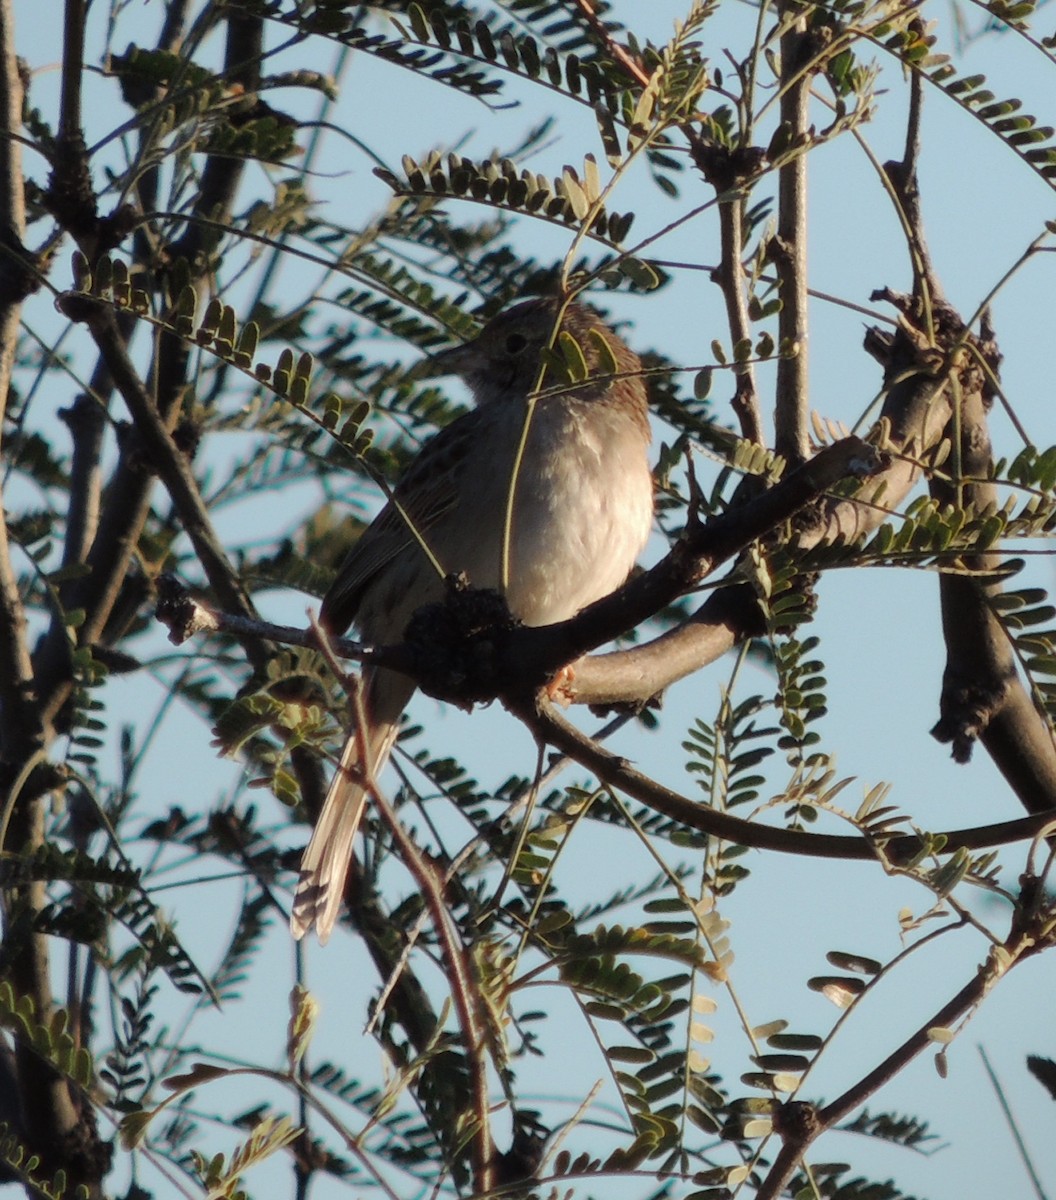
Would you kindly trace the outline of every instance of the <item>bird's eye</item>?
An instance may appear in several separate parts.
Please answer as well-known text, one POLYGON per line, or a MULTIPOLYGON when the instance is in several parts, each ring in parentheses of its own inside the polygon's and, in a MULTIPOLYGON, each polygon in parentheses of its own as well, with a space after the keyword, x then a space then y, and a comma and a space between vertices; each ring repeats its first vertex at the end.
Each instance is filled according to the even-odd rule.
POLYGON ((524 350, 527 345, 527 338, 523 335, 519 333, 511 333, 506 337, 505 344, 506 352, 512 355, 518 355, 524 350))

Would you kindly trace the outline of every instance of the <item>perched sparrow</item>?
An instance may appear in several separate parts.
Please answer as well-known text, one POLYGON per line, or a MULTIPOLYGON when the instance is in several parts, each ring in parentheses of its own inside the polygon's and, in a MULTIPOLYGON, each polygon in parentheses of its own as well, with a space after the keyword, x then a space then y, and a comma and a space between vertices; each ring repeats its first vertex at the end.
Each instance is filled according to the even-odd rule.
MULTIPOLYGON (((474 587, 503 589, 503 548, 510 485, 516 471, 505 596, 512 614, 531 627, 561 622, 623 583, 648 537, 653 509, 646 394, 638 357, 589 309, 551 299, 522 302, 489 322, 475 340, 436 356, 430 374, 460 374, 471 388, 477 405, 427 442, 396 488, 393 497, 349 552, 323 602, 321 620, 328 631, 338 636, 354 621, 366 643, 380 645, 399 642, 414 611, 443 597, 443 575, 463 571, 474 587), (549 375, 532 410, 527 399, 539 388, 544 349, 553 342, 558 321, 581 349, 589 374, 584 381, 556 389, 549 375), (514 467, 528 418, 529 423, 519 467, 514 467), (436 562, 422 551, 423 540, 436 562)), ((349 738, 303 861, 290 925, 297 939, 315 925, 321 942, 327 941, 339 911, 353 843, 366 801, 365 778, 377 778, 389 754, 415 683, 396 672, 367 668, 362 679, 367 728, 349 738), (359 744, 365 745, 368 763, 360 764, 359 744)))

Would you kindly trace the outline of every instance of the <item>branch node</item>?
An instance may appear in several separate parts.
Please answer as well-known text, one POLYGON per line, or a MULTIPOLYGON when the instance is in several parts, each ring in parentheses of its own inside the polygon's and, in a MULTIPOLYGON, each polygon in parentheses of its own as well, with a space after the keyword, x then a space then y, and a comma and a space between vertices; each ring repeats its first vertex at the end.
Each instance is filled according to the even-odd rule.
POLYGON ((155 612, 156 618, 168 628, 170 643, 180 645, 194 635, 203 631, 217 632, 219 625, 215 616, 207 609, 192 598, 186 587, 173 575, 166 573, 158 578, 158 601, 155 612))
POLYGON ((774 1130, 784 1143, 799 1146, 809 1145, 819 1134, 823 1128, 817 1109, 814 1104, 803 1101, 790 1101, 777 1108, 772 1117, 774 1130))
POLYGON ((979 683, 950 678, 948 673, 943 685, 940 707, 941 717, 930 732, 939 743, 952 744, 952 757, 956 763, 965 764, 970 761, 975 743, 983 734, 1004 705, 1011 691, 1007 682, 991 686, 984 686, 979 683))
POLYGON ((452 702, 469 711, 475 702, 494 699, 507 681, 500 646, 504 634, 518 626, 500 591, 472 587, 463 573, 449 575, 445 580, 445 596, 441 601, 424 606, 416 611, 406 629, 404 638, 415 666, 415 677, 421 690, 434 697, 452 702))

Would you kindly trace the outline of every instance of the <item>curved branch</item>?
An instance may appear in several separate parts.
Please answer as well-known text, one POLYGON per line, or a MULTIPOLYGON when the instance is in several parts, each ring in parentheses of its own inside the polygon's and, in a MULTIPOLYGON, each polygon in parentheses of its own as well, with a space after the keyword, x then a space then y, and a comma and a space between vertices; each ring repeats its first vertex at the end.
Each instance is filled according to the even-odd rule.
MULTIPOLYGON (((740 845, 808 857, 855 860, 875 860, 880 845, 863 836, 826 835, 764 825, 713 809, 663 786, 630 765, 625 759, 606 750, 566 721, 541 694, 502 698, 506 708, 524 722, 538 737, 594 773, 601 781, 633 797, 650 808, 697 831, 740 845)), ((943 832, 943 853, 991 848, 1033 838, 1056 823, 1056 807, 1044 813, 1009 821, 943 832)), ((910 859, 922 849, 922 837, 915 833, 884 836, 881 843, 885 857, 896 864, 910 859)))
POLYGON ((737 582, 718 587, 694 614, 678 626, 645 643, 630 649, 590 655, 575 662, 573 676, 562 689, 562 696, 571 702, 594 705, 641 704, 719 658, 747 638, 763 635, 765 627, 755 593, 749 585, 737 582))
MULTIPOLYGON (((796 543, 804 549, 839 540, 852 543, 876 529, 919 480, 922 472, 921 460, 944 436, 951 414, 947 377, 928 363, 925 345, 904 322, 893 334, 871 329, 866 346, 885 363, 888 387, 880 418, 891 454, 871 478, 873 492, 882 491, 883 505, 865 503, 853 498, 823 498, 810 525, 796 532, 796 543)), ((761 633, 759 613, 751 590, 731 583, 715 591, 698 612, 680 626, 641 646, 578 661, 575 677, 567 689, 572 702, 593 704, 643 702, 669 685, 710 663, 743 640, 761 633)), ((905 299, 885 291, 876 294, 905 308, 905 299)))
MULTIPOLYGON (((414 679, 427 695, 466 705, 538 686, 592 650, 623 635, 699 585, 717 567, 790 518, 843 478, 874 474, 885 460, 870 444, 852 436, 830 446, 762 494, 701 524, 693 520, 662 561, 567 621, 544 627, 521 627, 510 621, 503 601, 497 594, 463 588, 467 602, 461 605, 457 587, 447 603, 428 606, 414 616, 403 644, 364 651, 354 643, 353 656, 398 670, 414 679), (458 617, 466 610, 471 620, 463 624, 458 617)), ((177 643, 201 629, 218 628, 261 635, 265 627, 256 622, 248 629, 244 616, 233 618, 178 604, 158 611, 177 643)), ((184 489, 190 485, 181 480, 190 474, 164 429, 156 433, 160 472, 184 489)), ((108 310, 93 303, 86 306, 85 319, 105 333, 108 310)), ((115 348, 104 338, 119 389, 126 374, 115 348)), ((130 384, 137 422, 140 408, 150 408, 133 373, 130 384)), ((198 523, 208 518, 192 512, 198 523)), ((179 506, 182 493, 172 492, 179 506)), ((713 650, 725 643, 721 635, 713 650)), ((197 527, 187 528, 193 539, 197 527)))

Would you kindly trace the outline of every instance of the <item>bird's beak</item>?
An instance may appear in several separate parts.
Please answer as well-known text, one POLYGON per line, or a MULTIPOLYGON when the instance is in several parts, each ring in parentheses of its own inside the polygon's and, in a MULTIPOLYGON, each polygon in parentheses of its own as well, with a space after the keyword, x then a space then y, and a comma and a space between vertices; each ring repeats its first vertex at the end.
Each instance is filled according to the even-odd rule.
POLYGON ((415 365, 411 370, 412 377, 420 379, 428 379, 452 375, 463 375, 472 363, 474 354, 472 347, 475 344, 471 341, 433 353, 415 365))

